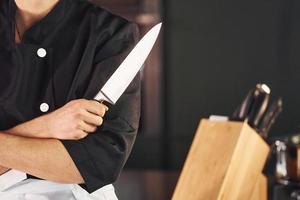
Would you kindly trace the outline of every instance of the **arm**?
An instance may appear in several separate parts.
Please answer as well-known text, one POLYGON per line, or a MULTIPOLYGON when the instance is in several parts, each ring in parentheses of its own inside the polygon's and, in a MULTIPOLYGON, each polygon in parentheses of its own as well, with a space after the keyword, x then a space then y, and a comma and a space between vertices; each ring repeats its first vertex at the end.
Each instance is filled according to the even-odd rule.
POLYGON ((1 175, 10 170, 11 169, 0 166, 0 175, 1 175))
POLYGON ((38 139, 28 138, 17 136, 0 133, 0 165, 9 168, 13 168, 43 179, 64 183, 82 183, 84 182, 78 170, 67 152, 64 147, 59 140, 51 139, 38 139))
POLYGON ((29 121, 16 126, 3 132, 13 135, 34 138, 47 138, 77 140, 86 137, 88 133, 92 133, 96 131, 97 127, 102 125, 103 121, 103 117, 108 109, 105 105, 100 103, 93 100, 77 99, 79 100, 74 100, 68 103, 63 107, 58 109, 51 113, 41 116, 29 121))
POLYGON ((96 130, 96 125, 100 126, 102 123, 102 118, 108 108, 102 104, 97 102, 83 99, 72 101, 54 112, 34 119, 30 121, 26 122, 4 132, 0 133, 0 152, 0 166, 6 166, 4 167, 0 167, 0 175, 10 168, 17 169, 19 170, 40 178, 53 181, 67 183, 82 183, 84 182, 77 168, 65 148, 59 140, 47 139, 45 138, 56 138, 79 139, 87 136, 88 132, 92 132, 96 130))

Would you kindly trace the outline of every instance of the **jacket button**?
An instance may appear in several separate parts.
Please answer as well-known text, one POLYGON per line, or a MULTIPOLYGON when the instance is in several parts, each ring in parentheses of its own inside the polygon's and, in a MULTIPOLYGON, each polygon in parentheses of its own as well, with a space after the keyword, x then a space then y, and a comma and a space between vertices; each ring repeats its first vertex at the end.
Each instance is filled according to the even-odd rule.
POLYGON ((46 103, 42 103, 40 106, 40 108, 41 112, 45 112, 44 113, 48 111, 49 109, 49 105, 46 103))
POLYGON ((37 55, 41 58, 43 58, 47 55, 47 51, 43 48, 39 48, 37 51, 37 55))

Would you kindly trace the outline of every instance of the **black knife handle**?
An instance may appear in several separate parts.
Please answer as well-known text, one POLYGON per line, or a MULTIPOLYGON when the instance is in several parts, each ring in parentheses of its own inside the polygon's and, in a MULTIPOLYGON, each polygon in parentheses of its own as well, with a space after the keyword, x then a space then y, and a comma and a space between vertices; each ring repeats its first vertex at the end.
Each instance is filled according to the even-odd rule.
POLYGON ((282 112, 283 108, 283 103, 282 98, 277 98, 268 109, 265 114, 259 127, 259 131, 262 137, 267 138, 269 132, 272 126, 275 122, 281 112, 282 112))
POLYGON ((270 91, 266 91, 263 87, 263 84, 257 84, 254 96, 254 102, 252 106, 249 114, 247 120, 248 124, 253 128, 257 129, 260 122, 268 106, 269 101, 270 91))
POLYGON ((242 103, 233 114, 231 119, 234 120, 240 121, 244 121, 247 117, 250 111, 252 105, 254 101, 254 95, 256 90, 255 89, 251 89, 247 94, 243 102, 242 103))

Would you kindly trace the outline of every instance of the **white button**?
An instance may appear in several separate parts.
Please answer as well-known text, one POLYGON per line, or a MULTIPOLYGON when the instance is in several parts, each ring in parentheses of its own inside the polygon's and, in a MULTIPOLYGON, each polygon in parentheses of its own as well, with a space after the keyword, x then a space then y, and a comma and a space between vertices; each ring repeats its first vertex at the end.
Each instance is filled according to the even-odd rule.
POLYGON ((37 54, 40 58, 44 58, 47 54, 46 50, 44 48, 40 48, 37 50, 37 54))
POLYGON ((46 103, 42 103, 40 106, 40 110, 43 112, 47 112, 49 109, 49 105, 46 103))

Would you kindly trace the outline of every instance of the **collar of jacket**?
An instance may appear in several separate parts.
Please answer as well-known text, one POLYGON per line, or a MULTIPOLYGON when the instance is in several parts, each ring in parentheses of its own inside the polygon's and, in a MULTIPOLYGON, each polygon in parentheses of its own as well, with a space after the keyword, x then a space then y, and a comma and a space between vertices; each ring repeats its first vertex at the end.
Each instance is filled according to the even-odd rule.
MULTIPOLYGON (((49 32, 53 31, 54 27, 63 19, 68 9, 67 6, 67 2, 71 0, 59 0, 59 1, 48 14, 39 21, 32 26, 27 30, 26 31, 23 36, 23 42, 26 43, 40 43, 40 41, 42 41, 44 37, 46 37, 49 32)), ((14 36, 15 24, 15 18, 17 7, 15 0, 8 0, 9 2, 8 11, 9 15, 10 26, 12 30, 13 30, 11 35, 14 36)), ((14 38, 10 37, 14 45, 14 38)))

